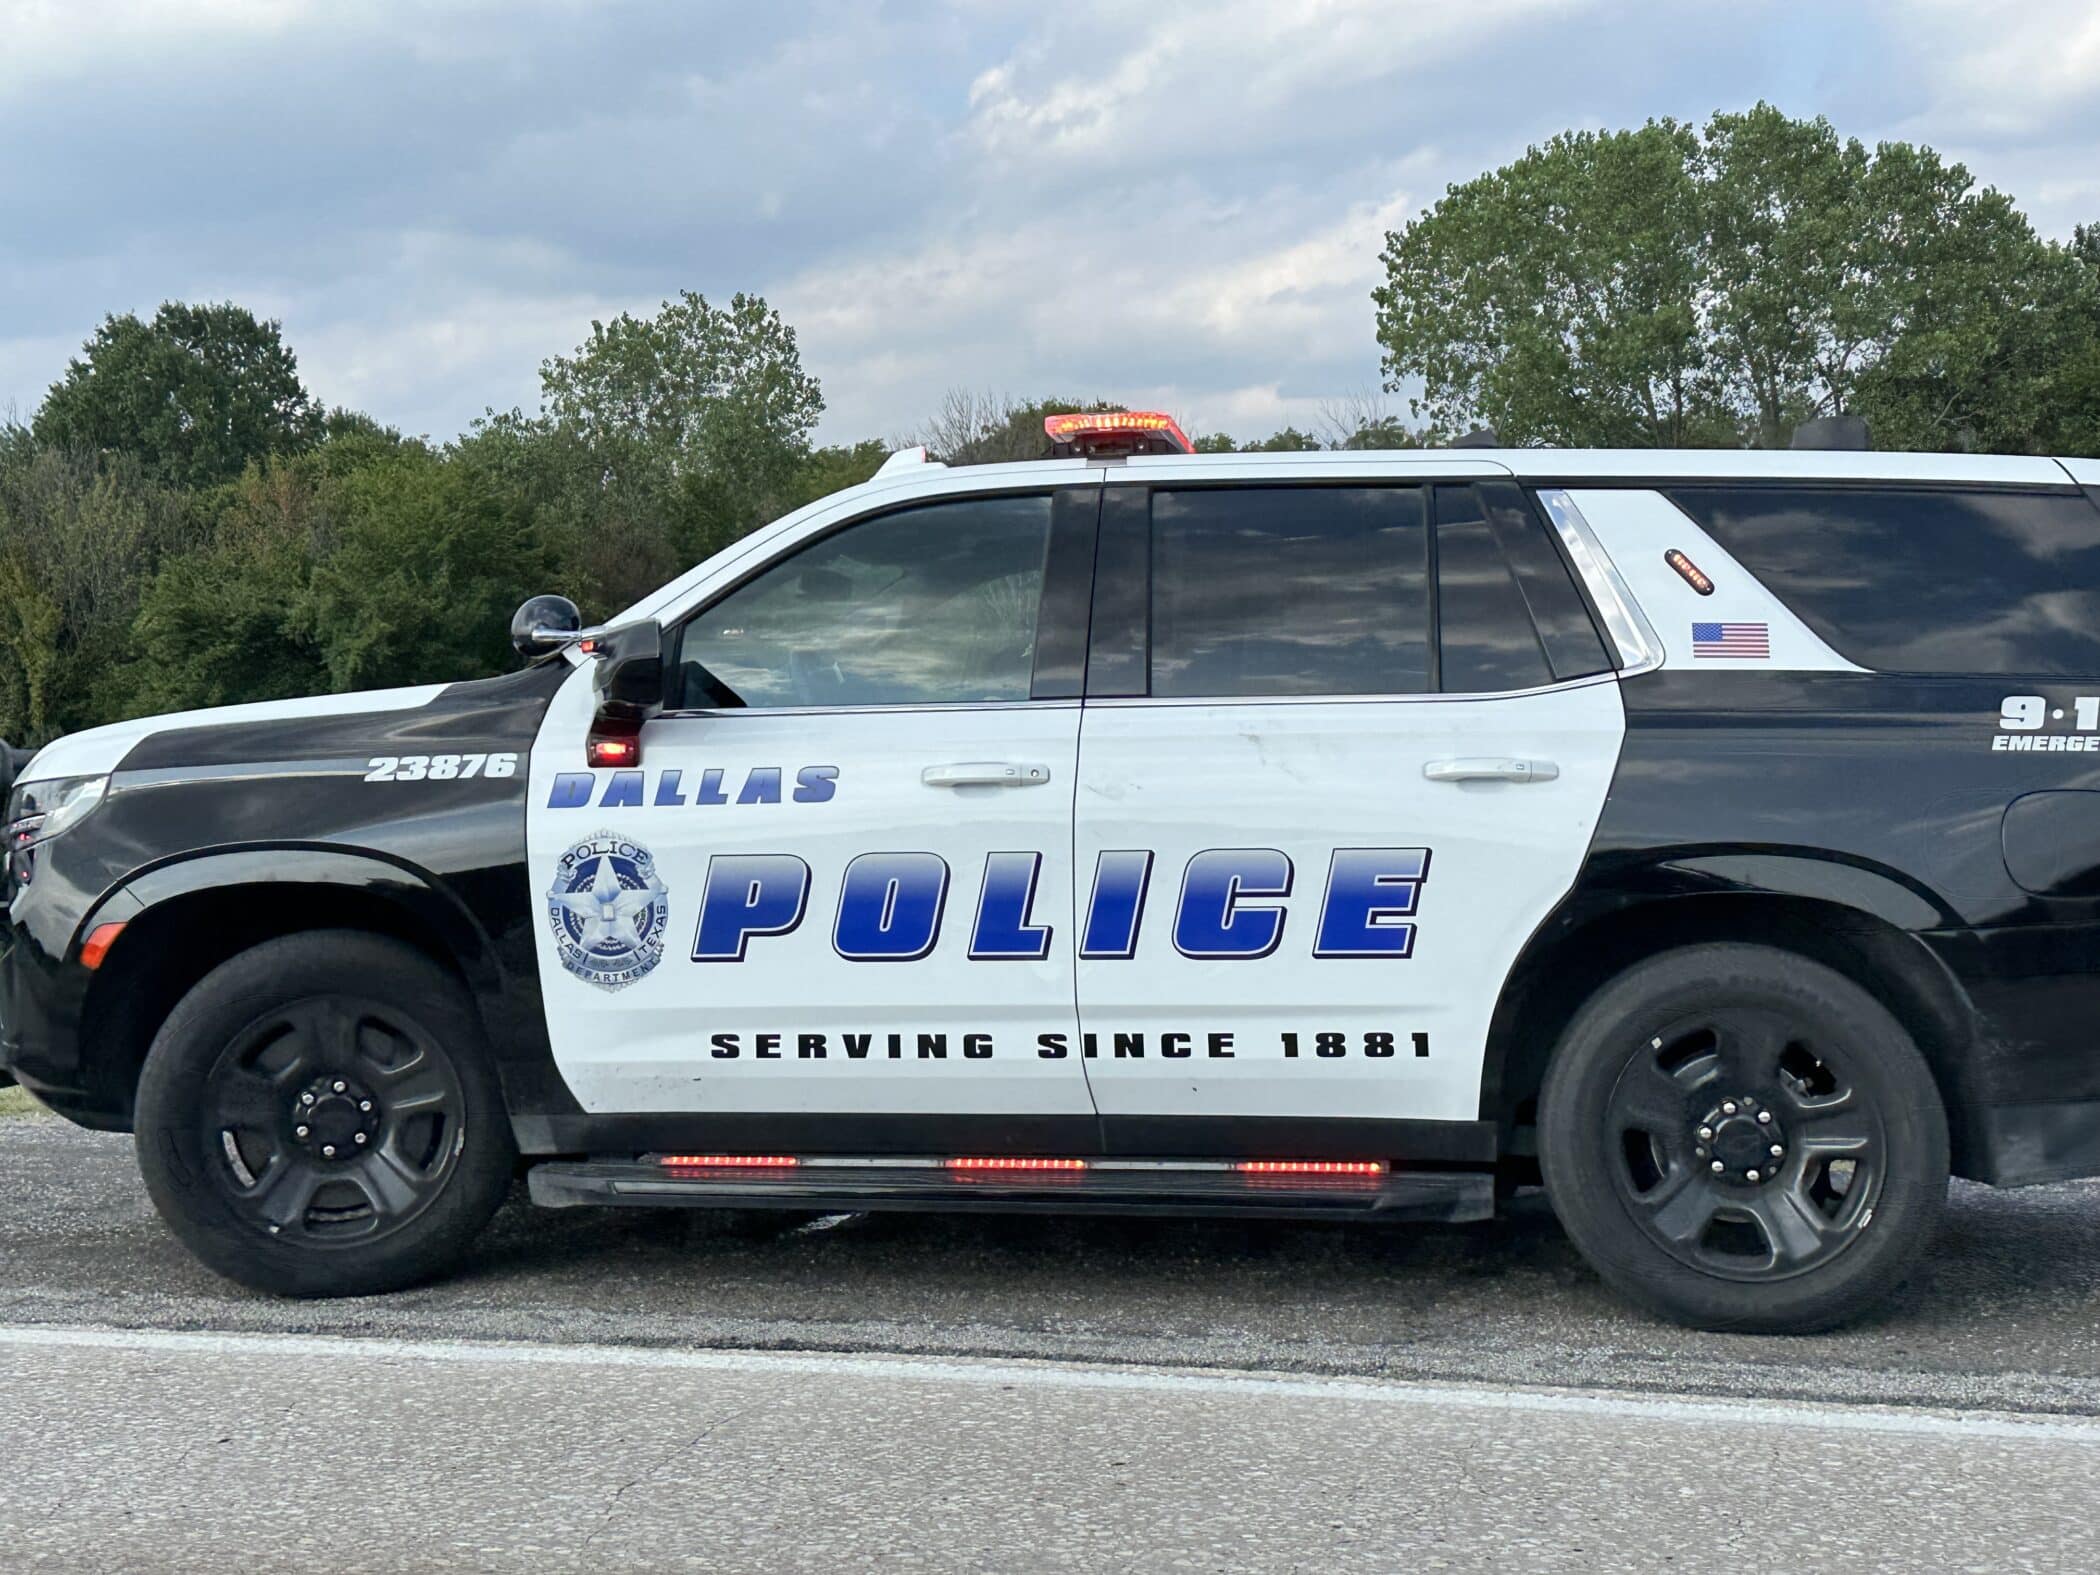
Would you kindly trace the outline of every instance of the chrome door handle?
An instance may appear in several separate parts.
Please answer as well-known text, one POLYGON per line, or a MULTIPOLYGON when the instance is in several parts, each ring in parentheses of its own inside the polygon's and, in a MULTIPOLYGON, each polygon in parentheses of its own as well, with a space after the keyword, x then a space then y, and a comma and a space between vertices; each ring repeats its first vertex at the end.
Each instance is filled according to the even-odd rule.
POLYGON ((1557 765, 1552 761, 1501 757, 1473 757, 1430 761, 1423 766, 1423 775, 1430 780, 1442 782, 1503 781, 1521 783, 1555 780, 1559 774, 1557 765))
POLYGON ((966 762, 929 766, 922 771, 922 782, 928 786, 943 787, 983 786, 1022 787, 1039 785, 1051 779, 1048 767, 1040 764, 1007 762, 966 762))

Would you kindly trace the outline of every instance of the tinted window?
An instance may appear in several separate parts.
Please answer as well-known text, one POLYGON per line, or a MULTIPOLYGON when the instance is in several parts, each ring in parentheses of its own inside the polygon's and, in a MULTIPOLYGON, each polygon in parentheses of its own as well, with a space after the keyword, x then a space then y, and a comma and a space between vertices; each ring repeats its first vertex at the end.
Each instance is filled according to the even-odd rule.
POLYGON ((1470 486, 1440 486, 1435 489, 1437 544, 1438 619, 1442 690, 1455 694, 1484 693, 1538 687, 1553 679, 1518 585, 1490 528, 1482 501, 1470 486))
POLYGON ((695 664, 749 707, 948 703, 1023 700, 1030 692, 1037 615, 1051 518, 1050 499, 1043 496, 963 500, 887 515, 845 529, 769 568, 692 619, 682 630, 679 656, 688 706, 730 703, 718 692, 711 696, 695 664))
POLYGON ((1866 667, 1892 671, 2100 675, 2100 513, 2077 494, 1877 489, 1712 487, 1678 490, 1671 497, 1842 655, 1866 667))
POLYGON ((1162 491, 1152 497, 1151 691, 1157 697, 1416 693, 1427 687, 1426 528, 1421 488, 1306 488, 1162 491))

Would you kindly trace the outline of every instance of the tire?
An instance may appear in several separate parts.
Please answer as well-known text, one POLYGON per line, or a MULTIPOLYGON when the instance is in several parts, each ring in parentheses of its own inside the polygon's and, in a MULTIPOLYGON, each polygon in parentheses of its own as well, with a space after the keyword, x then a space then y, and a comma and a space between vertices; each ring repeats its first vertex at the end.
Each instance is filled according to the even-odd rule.
POLYGON ((1624 1297, 1673 1320, 1702 1329, 1771 1333, 1811 1333, 1853 1319, 1892 1292, 1925 1252, 1944 1208, 1949 1170, 1948 1122, 1931 1072, 1901 1024, 1864 989, 1833 970, 1794 954, 1748 944, 1710 944, 1659 954, 1612 979, 1578 1010, 1554 1052, 1540 1096, 1539 1153, 1549 1198, 1568 1235, 1604 1280, 1624 1297))
POLYGON ((138 1091, 135 1140, 147 1191, 170 1229, 212 1270, 254 1289, 298 1297, 362 1295, 397 1290, 452 1267, 506 1196, 517 1158, 513 1137, 479 1018, 460 983, 430 958, 403 943, 360 930, 310 931, 261 943, 213 970, 176 1005, 149 1049, 138 1091))

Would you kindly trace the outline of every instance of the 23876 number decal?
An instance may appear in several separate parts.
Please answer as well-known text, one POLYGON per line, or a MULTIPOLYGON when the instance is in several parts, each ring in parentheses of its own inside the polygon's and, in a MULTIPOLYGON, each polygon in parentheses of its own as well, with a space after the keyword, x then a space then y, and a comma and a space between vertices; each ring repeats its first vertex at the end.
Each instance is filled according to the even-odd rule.
POLYGON ((517 775, 518 755, 512 752, 484 754, 475 753, 371 757, 363 779, 368 782, 401 782, 462 780, 480 776, 491 778, 509 778, 517 775))

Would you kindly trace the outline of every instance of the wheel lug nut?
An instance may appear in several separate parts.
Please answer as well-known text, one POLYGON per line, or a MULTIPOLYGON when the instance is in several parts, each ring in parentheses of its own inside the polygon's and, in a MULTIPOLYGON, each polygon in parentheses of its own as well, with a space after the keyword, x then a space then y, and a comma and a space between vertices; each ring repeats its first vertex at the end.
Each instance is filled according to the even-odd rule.
POLYGON ((371 1100, 362 1100, 359 1104, 360 1111, 364 1113, 370 1113, 373 1108, 371 1100))
POLYGON ((1703 1141, 1711 1140, 1713 1136, 1713 1129, 1709 1126, 1701 1126, 1698 1130, 1698 1137, 1703 1141))
POLYGON ((324 1145, 322 1150, 324 1157, 334 1157, 336 1152, 334 1145, 324 1145))
POLYGON ((1757 1116, 1757 1119, 1760 1124, 1769 1124, 1773 1118, 1769 1111, 1760 1111, 1757 1116))
POLYGON ((309 1106, 315 1103, 315 1096, 310 1092, 301 1095, 301 1103, 309 1106))
POLYGON ((302 1124, 295 1128, 295 1135, 302 1139, 308 1136, 310 1130, 308 1126, 302 1124))
POLYGON ((355 1134, 355 1142, 359 1145, 367 1144, 369 1135, 361 1131, 355 1134))
POLYGON ((1738 1110, 1737 1102, 1731 1101, 1723 1103, 1722 1109, 1724 1114, 1731 1116, 1736 1114, 1738 1110))
POLYGON ((1711 1170, 1716 1174, 1725 1172, 1725 1166, 1723 1162, 1717 1159, 1711 1163, 1711 1170))
POLYGON ((1761 1178, 1760 1171, 1753 1169, 1746 1171, 1746 1180, 1753 1182, 1758 1182, 1761 1178))
POLYGON ((1697 1158, 1706 1159, 1709 1153, 1708 1149, 1703 1146, 1699 1146, 1695 1152, 1697 1158))
POLYGON ((346 1091, 347 1085, 343 1080, 337 1079, 332 1084, 332 1090, 336 1093, 340 1094, 346 1091))
POLYGON ((1782 1145, 1776 1144, 1772 1144, 1769 1149, 1771 1156, 1775 1158, 1783 1157, 1784 1149, 1782 1145))

